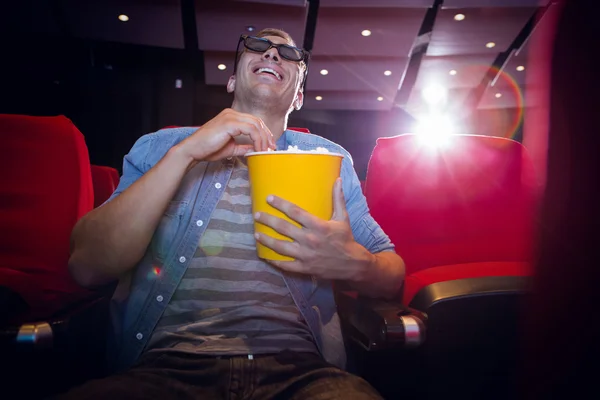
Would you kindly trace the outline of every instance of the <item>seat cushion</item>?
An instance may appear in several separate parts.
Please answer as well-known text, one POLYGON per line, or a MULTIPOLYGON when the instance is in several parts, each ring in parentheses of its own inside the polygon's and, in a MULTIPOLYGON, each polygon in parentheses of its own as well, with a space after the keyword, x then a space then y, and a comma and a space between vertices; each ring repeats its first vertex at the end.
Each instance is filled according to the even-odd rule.
POLYGON ((461 279, 500 276, 530 276, 532 272, 531 264, 524 262, 478 262, 472 263, 449 265, 434 267, 418 271, 407 276, 405 280, 403 296, 403 304, 408 305, 417 293, 423 288, 431 284, 461 279))

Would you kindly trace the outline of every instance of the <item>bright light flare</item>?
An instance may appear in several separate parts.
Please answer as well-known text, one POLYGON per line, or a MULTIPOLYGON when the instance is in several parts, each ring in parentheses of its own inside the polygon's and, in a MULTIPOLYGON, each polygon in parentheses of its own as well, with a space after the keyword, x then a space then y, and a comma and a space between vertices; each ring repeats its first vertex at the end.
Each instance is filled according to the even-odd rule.
POLYGON ((441 103, 446 100, 447 94, 447 90, 443 87, 439 85, 431 85, 422 90, 422 94, 423 98, 428 104, 432 106, 437 105, 441 103))
POLYGON ((424 144, 434 147, 443 147, 449 144, 450 136, 455 133, 456 127, 453 121, 447 115, 440 115, 432 114, 423 117, 417 124, 415 127, 415 132, 419 137, 420 141, 424 144))

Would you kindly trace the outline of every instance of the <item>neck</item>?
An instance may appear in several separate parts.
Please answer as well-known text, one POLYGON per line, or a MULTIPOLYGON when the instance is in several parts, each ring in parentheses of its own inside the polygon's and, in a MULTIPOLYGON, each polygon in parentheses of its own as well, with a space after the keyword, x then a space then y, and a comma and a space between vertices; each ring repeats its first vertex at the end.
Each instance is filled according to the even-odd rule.
POLYGON ((280 138, 287 127, 288 113, 283 113, 283 114, 276 109, 272 109, 268 110, 262 107, 244 104, 242 102, 234 100, 231 108, 239 112, 250 114, 261 119, 269 129, 273 135, 276 142, 280 138))

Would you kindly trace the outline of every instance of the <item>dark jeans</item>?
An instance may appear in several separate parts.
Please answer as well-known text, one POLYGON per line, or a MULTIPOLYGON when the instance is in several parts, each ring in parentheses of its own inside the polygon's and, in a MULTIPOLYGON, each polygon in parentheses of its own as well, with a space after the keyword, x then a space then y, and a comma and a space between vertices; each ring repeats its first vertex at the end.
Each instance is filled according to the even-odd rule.
POLYGON ((381 399, 380 395, 364 380, 327 363, 315 354, 305 353, 282 352, 276 355, 256 355, 252 360, 247 357, 228 357, 218 358, 179 353, 146 354, 128 371, 105 378, 91 381, 64 394, 59 399, 185 399, 332 399, 381 399))

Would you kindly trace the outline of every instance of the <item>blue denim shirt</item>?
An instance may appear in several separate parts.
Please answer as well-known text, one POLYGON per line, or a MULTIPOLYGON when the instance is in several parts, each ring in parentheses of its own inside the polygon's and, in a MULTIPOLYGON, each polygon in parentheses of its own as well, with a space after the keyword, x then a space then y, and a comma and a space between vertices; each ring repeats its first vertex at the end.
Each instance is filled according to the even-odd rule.
MULTIPOLYGON (((145 255, 134 270, 120 280, 111 305, 113 336, 109 343, 109 362, 115 370, 123 370, 133 365, 142 353, 155 327, 176 289, 196 251, 200 239, 219 200, 230 178, 233 166, 232 162, 225 160, 221 162, 200 162, 185 175, 178 190, 166 208, 145 255)), ((284 273, 284 279, 296 304, 310 329, 320 352, 325 360, 345 369, 346 355, 331 282, 306 275, 284 273)), ((344 155, 341 172, 344 192, 352 230, 355 240, 373 253, 393 251, 394 247, 388 238, 371 216, 349 153, 340 146, 319 136, 287 130, 277 142, 277 149, 286 149, 291 144, 302 150, 313 149, 318 146, 344 155)), ((116 190, 108 201, 116 197, 156 164, 170 148, 194 132, 198 128, 187 128, 164 129, 141 137, 124 158, 123 175, 116 190)))

